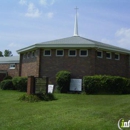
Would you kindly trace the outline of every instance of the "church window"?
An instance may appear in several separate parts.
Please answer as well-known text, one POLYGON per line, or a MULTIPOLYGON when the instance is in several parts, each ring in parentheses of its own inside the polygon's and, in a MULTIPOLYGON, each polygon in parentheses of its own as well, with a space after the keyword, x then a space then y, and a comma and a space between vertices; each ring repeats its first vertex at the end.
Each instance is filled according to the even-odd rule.
POLYGON ((117 52, 115 55, 115 60, 119 60, 120 58, 120 56, 117 52))
POLYGON ((71 56, 76 56, 76 50, 69 50, 68 55, 71 56))
POLYGON ((31 56, 33 59, 35 56, 35 51, 32 51, 31 56))
POLYGON ((64 56, 64 51, 62 50, 56 50, 56 56, 64 56))
POLYGON ((44 56, 51 56, 51 50, 44 50, 44 56))
POLYGON ((80 50, 79 52, 79 56, 83 57, 88 56, 88 51, 86 50, 80 50))
POLYGON ((26 59, 27 55, 25 54, 23 54, 23 59, 26 59))
POLYGON ((110 52, 106 52, 106 57, 107 59, 111 59, 111 53, 110 52))
POLYGON ((27 53, 27 58, 30 58, 30 53, 27 53))
POLYGON ((103 56, 103 52, 101 51, 97 51, 97 56, 98 58, 102 58, 103 56))

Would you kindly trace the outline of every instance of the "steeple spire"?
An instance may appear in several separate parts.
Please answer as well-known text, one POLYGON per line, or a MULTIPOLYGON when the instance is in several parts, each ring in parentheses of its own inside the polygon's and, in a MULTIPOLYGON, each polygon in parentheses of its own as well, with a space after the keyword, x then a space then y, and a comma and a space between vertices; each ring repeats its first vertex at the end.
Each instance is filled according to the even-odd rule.
POLYGON ((76 12, 75 18, 74 31, 74 35, 72 36, 78 36, 78 25, 77 12, 78 8, 77 7, 75 8, 76 12))

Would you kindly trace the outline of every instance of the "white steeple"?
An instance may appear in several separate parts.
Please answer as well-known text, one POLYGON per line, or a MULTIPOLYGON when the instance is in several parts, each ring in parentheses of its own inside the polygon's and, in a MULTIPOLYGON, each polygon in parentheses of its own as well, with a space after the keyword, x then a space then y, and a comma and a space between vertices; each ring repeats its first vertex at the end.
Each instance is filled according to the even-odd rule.
POLYGON ((78 8, 77 7, 75 8, 76 12, 75 18, 74 31, 74 35, 72 36, 78 36, 78 25, 77 12, 78 8))

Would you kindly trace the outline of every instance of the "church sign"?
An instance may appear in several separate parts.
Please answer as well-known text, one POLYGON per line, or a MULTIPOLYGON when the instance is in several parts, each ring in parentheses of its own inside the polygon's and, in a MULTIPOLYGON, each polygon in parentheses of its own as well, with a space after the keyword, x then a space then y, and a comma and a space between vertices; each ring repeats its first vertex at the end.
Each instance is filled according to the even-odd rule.
POLYGON ((35 94, 44 93, 48 93, 48 77, 44 77, 40 78, 41 77, 35 77, 35 94))
POLYGON ((71 79, 70 86, 70 91, 82 91, 82 79, 71 79))
POLYGON ((53 93, 54 89, 54 85, 53 84, 49 84, 48 87, 48 93, 53 93))

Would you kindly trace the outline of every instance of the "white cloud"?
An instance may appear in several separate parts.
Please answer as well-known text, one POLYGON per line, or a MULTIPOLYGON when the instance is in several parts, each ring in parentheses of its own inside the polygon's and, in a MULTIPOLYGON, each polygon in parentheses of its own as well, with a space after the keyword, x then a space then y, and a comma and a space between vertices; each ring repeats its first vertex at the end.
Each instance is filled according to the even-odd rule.
POLYGON ((49 4, 53 5, 55 2, 55 0, 51 0, 51 3, 49 4))
POLYGON ((33 3, 30 3, 28 6, 28 12, 24 15, 28 17, 34 17, 32 18, 39 17, 41 14, 38 8, 37 9, 33 3))
POLYGON ((41 0, 38 2, 42 5, 47 6, 53 5, 55 2, 55 0, 41 0))
POLYGON ((47 12, 47 17, 50 18, 52 18, 54 14, 53 12, 49 12, 48 14, 47 12))
POLYGON ((46 6, 47 6, 47 1, 45 0, 40 0, 40 4, 46 6))
POLYGON ((130 50, 130 28, 126 29, 128 28, 122 28, 116 32, 115 35, 118 39, 117 42, 120 44, 118 45, 124 48, 129 48, 130 50))
POLYGON ((20 0, 19 3, 19 4, 24 5, 28 4, 27 3, 27 1, 25 0, 20 0))

